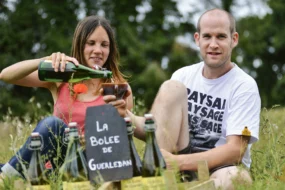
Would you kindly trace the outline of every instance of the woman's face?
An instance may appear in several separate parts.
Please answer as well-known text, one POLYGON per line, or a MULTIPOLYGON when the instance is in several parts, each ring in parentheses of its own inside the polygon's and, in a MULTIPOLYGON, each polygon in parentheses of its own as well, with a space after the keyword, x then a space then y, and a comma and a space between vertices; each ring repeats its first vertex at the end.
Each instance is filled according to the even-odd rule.
POLYGON ((106 31, 102 26, 98 26, 89 37, 86 42, 84 49, 84 57, 87 64, 87 66, 88 66, 92 68, 96 65, 103 67, 103 66, 108 58, 110 51, 110 41, 108 35, 106 31))

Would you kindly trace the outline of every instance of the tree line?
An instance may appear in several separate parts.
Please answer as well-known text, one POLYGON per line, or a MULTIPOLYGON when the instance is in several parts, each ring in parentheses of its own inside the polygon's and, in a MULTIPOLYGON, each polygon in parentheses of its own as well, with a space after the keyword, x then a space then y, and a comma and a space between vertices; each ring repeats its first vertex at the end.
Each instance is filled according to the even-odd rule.
MULTIPOLYGON (((179 68, 185 66, 199 62, 201 59, 197 50, 188 45, 182 44, 177 41, 177 36, 193 36, 195 29, 195 24, 192 19, 197 10, 193 10, 187 13, 187 18, 177 10, 177 2, 170 0, 159 1, 155 0, 122 0, 118 1, 108 0, 67 0, 58 2, 54 0, 36 0, 30 1, 18 0, 16 1, 0 1, 0 70, 12 64, 22 60, 42 57, 58 51, 70 54, 73 33, 77 22, 85 16, 92 15, 98 15, 106 17, 114 28, 120 55, 121 70, 126 75, 136 98, 144 101, 146 108, 150 108, 161 83, 170 78, 172 73, 179 68)), ((285 28, 285 5, 282 0, 269 0, 265 1, 272 11, 263 17, 252 15, 237 20, 237 30, 240 35, 239 45, 234 49, 232 61, 236 63, 247 72, 255 78, 259 87, 263 107, 270 107, 276 104, 283 105, 285 97, 285 80, 283 76, 285 71, 285 58, 283 54, 285 41, 283 36, 285 28)), ((37 111, 37 115, 52 111, 52 98, 46 89, 36 89, 7 84, 0 80, 0 115, 6 115, 8 110, 12 110, 14 115, 22 116, 28 113, 32 116, 36 106, 41 107, 42 113, 37 111)), ((231 12, 237 0, 220 0, 220 4, 216 5, 209 0, 204 0, 199 3, 204 3, 209 8, 219 7, 231 12)))

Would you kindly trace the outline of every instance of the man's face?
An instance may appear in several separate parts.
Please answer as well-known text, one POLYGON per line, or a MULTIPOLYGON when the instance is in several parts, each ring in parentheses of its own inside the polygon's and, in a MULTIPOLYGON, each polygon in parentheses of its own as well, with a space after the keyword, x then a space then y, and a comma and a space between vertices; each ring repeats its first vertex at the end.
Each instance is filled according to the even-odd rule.
POLYGON ((237 45, 238 41, 238 35, 236 32, 232 34, 230 32, 230 22, 228 17, 225 13, 221 12, 209 12, 204 15, 201 19, 200 24, 200 33, 195 33, 194 37, 196 43, 200 48, 200 52, 203 59, 206 65, 210 68, 218 68, 225 69, 230 65, 231 61, 231 57, 232 49, 237 45))

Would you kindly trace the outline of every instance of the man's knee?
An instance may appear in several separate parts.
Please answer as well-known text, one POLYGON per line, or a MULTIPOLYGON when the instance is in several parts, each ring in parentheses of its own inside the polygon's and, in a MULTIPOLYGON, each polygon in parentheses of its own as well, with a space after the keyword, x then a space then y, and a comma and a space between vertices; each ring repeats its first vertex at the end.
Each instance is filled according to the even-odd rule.
POLYGON ((174 80, 166 80, 161 86, 159 90, 159 94, 165 97, 175 97, 176 102, 178 97, 180 99, 185 99, 187 96, 187 92, 186 88, 184 84, 178 81, 174 80))
POLYGON ((220 189, 230 190, 235 189, 235 185, 239 185, 243 184, 244 185, 248 185, 252 184, 252 180, 250 176, 249 171, 240 167, 235 166, 231 166, 229 167, 223 168, 216 171, 212 174, 211 175, 211 179, 213 179, 215 183, 216 188, 222 188, 220 189))

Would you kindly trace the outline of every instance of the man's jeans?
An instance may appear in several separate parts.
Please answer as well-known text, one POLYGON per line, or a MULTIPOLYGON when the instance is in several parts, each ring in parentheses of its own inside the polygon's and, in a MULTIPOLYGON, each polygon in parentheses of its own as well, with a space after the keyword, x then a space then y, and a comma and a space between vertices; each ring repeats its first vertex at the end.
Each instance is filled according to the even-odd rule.
MULTIPOLYGON (((42 140, 42 144, 41 153, 43 157, 44 163, 50 161, 53 168, 57 168, 61 166, 64 160, 65 155, 67 147, 66 140, 64 135, 64 131, 67 126, 63 121, 56 117, 50 116, 40 121, 37 125, 33 132, 39 132, 41 136, 42 140)), ((29 148, 30 144, 30 136, 25 144, 18 151, 15 156, 12 157, 9 162, 4 165, 1 169, 4 174, 9 176, 14 175, 20 175, 24 178, 23 165, 27 168, 28 165, 31 159, 32 153, 33 151, 29 148)))

